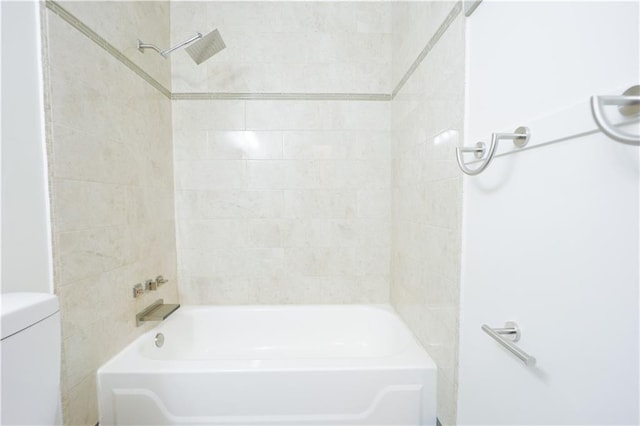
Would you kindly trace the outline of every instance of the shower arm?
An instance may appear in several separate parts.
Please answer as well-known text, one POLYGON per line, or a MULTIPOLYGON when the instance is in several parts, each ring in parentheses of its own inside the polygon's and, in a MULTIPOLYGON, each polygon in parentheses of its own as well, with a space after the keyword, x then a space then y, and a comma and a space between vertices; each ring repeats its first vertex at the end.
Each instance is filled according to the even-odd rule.
POLYGON ((168 54, 169 54, 175 50, 180 48, 197 40, 204 36, 198 32, 197 34, 189 39, 174 46, 170 48, 163 50, 159 49, 156 45, 152 44, 147 44, 143 43, 139 38, 137 41, 137 48, 140 52, 144 53, 144 49, 150 48, 158 52, 162 56, 166 58, 168 54))

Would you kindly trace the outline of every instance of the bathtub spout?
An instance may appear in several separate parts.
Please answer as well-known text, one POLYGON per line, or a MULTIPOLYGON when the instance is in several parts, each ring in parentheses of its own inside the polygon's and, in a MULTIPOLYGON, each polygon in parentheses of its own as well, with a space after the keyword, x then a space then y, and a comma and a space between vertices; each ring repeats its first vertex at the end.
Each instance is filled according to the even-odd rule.
POLYGON ((180 306, 180 304, 164 304, 163 299, 159 299, 142 311, 136 314, 136 326, 138 327, 143 325, 143 323, 151 321, 162 321, 168 317, 177 310, 180 306))

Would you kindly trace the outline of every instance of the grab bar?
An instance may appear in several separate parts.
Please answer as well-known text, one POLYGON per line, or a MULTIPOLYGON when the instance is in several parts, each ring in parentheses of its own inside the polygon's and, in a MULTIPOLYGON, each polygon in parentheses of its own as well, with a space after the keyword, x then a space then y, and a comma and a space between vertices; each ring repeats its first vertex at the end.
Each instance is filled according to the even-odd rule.
POLYGON ((615 128, 609 121, 603 111, 603 107, 609 105, 617 105, 620 114, 627 117, 640 115, 640 84, 629 88, 620 96, 591 96, 591 107, 595 121, 598 126, 607 136, 624 143, 634 144, 640 141, 640 135, 636 135, 625 132, 615 128))
POLYGON ((475 147, 468 148, 464 147, 460 148, 456 148, 456 156, 459 167, 466 175, 476 175, 482 172, 489 165, 493 158, 499 141, 503 139, 513 140, 515 146, 521 148, 525 146, 529 140, 530 136, 530 130, 526 127, 518 127, 514 133, 493 133, 488 150, 484 142, 478 142, 475 147), (480 159, 484 158, 484 161, 477 168, 473 169, 467 167, 463 160, 462 153, 474 153, 476 158, 480 159))
POLYGON ((525 365, 531 367, 536 365, 536 358, 528 354, 514 344, 514 343, 520 340, 520 330, 515 322, 506 322, 504 328, 492 328, 485 324, 481 325, 481 329, 522 361, 525 365), (512 340, 507 340, 503 335, 510 336, 512 340))

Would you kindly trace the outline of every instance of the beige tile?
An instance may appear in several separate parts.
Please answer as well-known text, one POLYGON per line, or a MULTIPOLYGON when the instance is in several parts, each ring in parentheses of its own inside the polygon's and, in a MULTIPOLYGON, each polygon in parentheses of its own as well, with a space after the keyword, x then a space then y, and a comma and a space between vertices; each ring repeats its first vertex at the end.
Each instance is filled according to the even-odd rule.
POLYGON ((385 219, 390 217, 391 209, 391 190, 387 188, 383 189, 367 189, 359 190, 357 196, 357 216, 363 218, 376 218, 385 219))
POLYGON ((127 186, 125 189, 125 202, 127 221, 129 225, 141 224, 151 222, 160 222, 173 221, 174 217, 174 193, 171 187, 166 187, 157 186, 153 187, 145 186, 127 186))
POLYGON ((367 101, 328 101, 323 103, 322 108, 324 123, 329 129, 350 130, 370 130, 387 131, 391 129, 390 107, 389 102, 367 101))
POLYGON ((176 194, 176 205, 177 217, 182 220, 187 218, 199 220, 229 218, 269 218, 280 217, 283 207, 283 195, 281 191, 259 191, 221 190, 219 191, 181 191, 176 194))
POLYGON ((272 160, 251 160, 247 162, 247 172, 248 188, 252 190, 256 189, 271 190, 280 190, 285 188, 288 184, 285 179, 285 165, 282 161, 272 160))
POLYGON ((299 247, 331 247, 330 238, 329 221, 324 219, 304 218, 302 219, 282 219, 280 223, 282 243, 282 247, 288 248, 299 247))
POLYGON ((81 425, 89 426, 94 425, 98 422, 97 387, 95 374, 89 374, 82 379, 78 384, 71 386, 65 399, 63 396, 63 419, 65 424, 74 426, 81 425))
MULTIPOLYGON (((62 377, 64 425, 94 425, 98 419, 95 376, 96 369, 149 327, 135 327, 134 314, 150 303, 153 296, 177 301, 176 257, 174 215, 173 154, 171 131, 171 102, 138 76, 70 25, 51 12, 47 12, 49 49, 46 64, 49 77, 52 127, 50 167, 55 178, 51 182, 51 196, 53 201, 55 286, 61 305, 63 348, 62 377), (133 300, 131 290, 133 284, 163 273, 170 281, 157 294, 133 300)), ((169 63, 157 55, 139 53, 132 44, 137 35, 168 44, 168 3, 85 3, 69 2, 64 5, 96 31, 157 78, 169 85, 169 63), (165 22, 166 33, 157 23, 165 22), (144 33, 152 27, 153 33, 144 33)), ((186 144, 185 153, 194 146, 186 144)), ((187 158, 199 157, 192 152, 187 158)))
POLYGON ((208 158, 225 159, 246 159, 259 160, 280 159, 283 157, 282 142, 282 133, 278 131, 268 131, 264 132, 252 131, 210 131, 208 134, 208 150, 206 154, 208 158))
POLYGON ((248 222, 248 241, 249 247, 255 247, 270 248, 283 247, 283 232, 285 228, 281 219, 250 219, 248 222))
POLYGON ((134 184, 139 177, 140 172, 136 168, 136 161, 135 152, 129 145, 113 139, 109 139, 57 125, 53 127, 53 135, 55 151, 54 174, 56 178, 119 184, 134 184), (93 158, 92 162, 87 160, 93 158))
POLYGON ((283 216, 289 218, 349 218, 354 217, 357 213, 357 192, 346 190, 339 191, 329 190, 312 190, 308 191, 285 191, 284 195, 283 216))
POLYGON ((145 2, 86 2, 64 1, 60 4, 90 27, 164 85, 170 88, 170 63, 160 56, 152 52, 141 54, 135 47, 135 40, 139 38, 148 43, 155 44, 164 48, 169 45, 169 33, 166 29, 169 25, 170 19, 168 2, 157 1, 145 2))
POLYGON ((359 259, 357 254, 357 250, 353 248, 327 247, 301 247, 293 249, 285 249, 285 263, 288 272, 295 275, 312 276, 351 276, 355 275, 358 268, 359 259))
POLYGON ((116 226, 124 224, 126 220, 125 205, 125 190, 123 186, 84 181, 76 181, 56 179, 54 183, 55 187, 55 192, 53 196, 54 208, 54 218, 58 232, 64 232, 88 229, 94 227, 116 226))
POLYGON ((245 130, 245 101, 232 100, 224 101, 173 101, 172 106, 173 124, 174 128, 179 130, 188 129, 193 131, 198 130, 245 130))
MULTIPOLYGON (((327 231, 329 246, 340 247, 380 247, 387 251, 389 250, 391 245, 389 227, 389 221, 385 219, 362 219, 358 218, 345 220, 333 219, 327 221, 327 231)), ((388 252, 386 256, 388 258, 388 252)))
POLYGON ((175 168, 176 190, 230 190, 247 187, 246 162, 241 160, 201 160, 199 161, 175 161, 175 168))
POLYGON ((179 221, 177 229, 177 241, 179 249, 200 250, 204 252, 224 248, 247 247, 248 243, 248 233, 246 221, 238 219, 225 219, 221 220, 195 221, 179 221))
POLYGON ((250 303, 249 277, 213 277, 185 276, 181 282, 180 291, 180 302, 188 305, 209 304, 237 305, 250 303))
POLYGON ((174 129, 173 134, 174 161, 191 160, 197 160, 207 158, 209 158, 208 152, 209 152, 208 146, 207 131, 203 130, 192 130, 184 128, 182 129, 174 129))
POLYGON ((318 159, 350 159, 356 157, 357 143, 357 133, 350 131, 288 131, 283 133, 284 153, 284 159, 302 159, 307 160, 318 159))
POLYGON ((321 103, 314 101, 246 101, 246 126, 248 130, 310 130, 323 128, 321 103))
POLYGON ((389 92, 391 85, 391 48, 393 41, 390 31, 392 24, 390 6, 367 2, 358 3, 340 2, 225 2, 171 3, 171 25, 172 41, 177 42, 196 27, 210 29, 212 21, 219 28, 228 47, 200 67, 192 66, 176 55, 172 58, 174 88, 199 92, 209 91, 226 92, 329 92, 389 92))
POLYGON ((105 227, 82 231, 58 233, 58 246, 55 254, 60 264, 60 275, 58 285, 67 285, 81 279, 103 273, 124 265, 131 261, 134 255, 133 241, 131 237, 130 228, 123 226, 118 227, 105 227))
MULTIPOLYGON (((454 146, 450 144, 434 144, 434 137, 444 130, 452 129, 461 132, 463 125, 464 85, 464 64, 462 58, 464 50, 463 17, 458 17, 404 86, 391 105, 392 127, 392 212, 391 299, 393 304, 438 365, 438 392, 437 413, 442 424, 456 424, 457 368, 459 301, 461 201, 462 189, 460 174, 454 159, 454 146)), ((454 4, 446 2, 438 3, 416 3, 402 2, 393 4, 394 52, 393 74, 396 81, 424 46, 454 4)))

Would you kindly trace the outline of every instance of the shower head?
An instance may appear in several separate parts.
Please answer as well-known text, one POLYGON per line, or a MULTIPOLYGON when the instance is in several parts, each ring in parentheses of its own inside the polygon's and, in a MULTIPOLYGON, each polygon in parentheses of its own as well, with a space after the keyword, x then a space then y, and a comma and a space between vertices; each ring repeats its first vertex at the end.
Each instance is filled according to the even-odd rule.
POLYGON ((192 44, 185 49, 198 66, 199 65, 225 48, 226 46, 220 35, 219 31, 215 29, 192 44))
POLYGON ((200 33, 196 33, 196 35, 180 43, 173 47, 163 50, 152 44, 145 44, 138 38, 136 48, 143 53, 145 49, 153 49, 165 58, 173 51, 187 45, 192 44, 185 49, 198 66, 199 65, 226 47, 226 46, 220 35, 219 31, 217 29, 204 36, 200 33), (197 42, 192 43, 197 40, 197 42))

